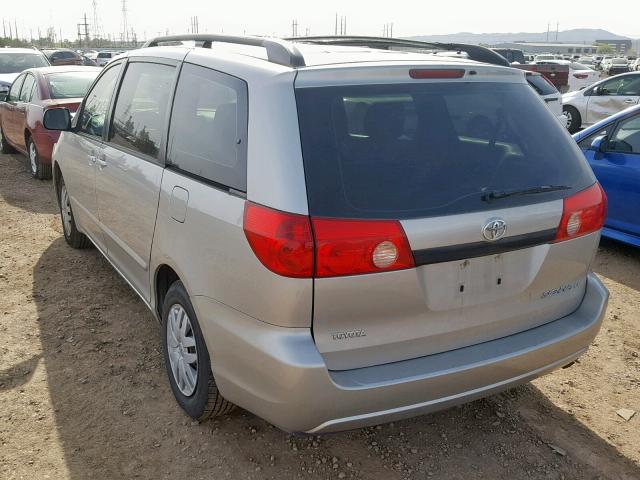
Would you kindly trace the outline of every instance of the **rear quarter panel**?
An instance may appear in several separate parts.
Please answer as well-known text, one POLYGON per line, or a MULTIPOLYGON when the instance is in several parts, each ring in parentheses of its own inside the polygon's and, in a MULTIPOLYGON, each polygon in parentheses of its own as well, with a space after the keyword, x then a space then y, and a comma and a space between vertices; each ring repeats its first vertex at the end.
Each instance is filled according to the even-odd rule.
MULTIPOLYGON (((259 320, 275 325, 291 327, 310 327, 311 323, 313 279, 296 279, 279 276, 266 269, 255 256, 246 239, 243 229, 244 199, 166 168, 163 177, 151 257, 151 270, 154 276, 161 265, 166 264, 173 268, 184 283, 190 296, 202 296, 207 297, 259 320), (185 211, 174 193, 174 188, 182 189, 181 198, 185 197, 184 190, 188 191, 185 211)), ((199 312, 201 322, 206 320, 207 312, 199 312)))

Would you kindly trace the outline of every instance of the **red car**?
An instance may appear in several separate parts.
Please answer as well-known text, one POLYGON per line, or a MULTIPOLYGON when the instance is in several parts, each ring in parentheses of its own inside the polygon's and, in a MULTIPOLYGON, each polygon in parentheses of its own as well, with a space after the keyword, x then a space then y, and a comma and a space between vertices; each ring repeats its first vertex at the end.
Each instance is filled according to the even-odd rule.
POLYGON ((44 113, 48 108, 64 106, 72 112, 76 111, 88 89, 102 69, 98 67, 67 66, 37 68, 25 70, 14 81, 4 102, 0 102, 0 149, 2 153, 11 153, 16 150, 28 156, 30 160, 32 175, 40 179, 51 178, 51 157, 52 149, 59 137, 59 133, 45 129, 42 123, 44 113))

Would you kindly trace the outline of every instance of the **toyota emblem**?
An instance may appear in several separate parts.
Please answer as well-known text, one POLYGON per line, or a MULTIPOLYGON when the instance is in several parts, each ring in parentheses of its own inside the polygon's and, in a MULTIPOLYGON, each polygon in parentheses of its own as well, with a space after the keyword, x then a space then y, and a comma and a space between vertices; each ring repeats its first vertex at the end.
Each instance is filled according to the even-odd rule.
POLYGON ((499 218, 493 218, 488 220, 482 229, 482 234, 484 238, 488 241, 494 241, 498 240, 504 236, 506 232, 507 228, 506 223, 503 219, 499 218))

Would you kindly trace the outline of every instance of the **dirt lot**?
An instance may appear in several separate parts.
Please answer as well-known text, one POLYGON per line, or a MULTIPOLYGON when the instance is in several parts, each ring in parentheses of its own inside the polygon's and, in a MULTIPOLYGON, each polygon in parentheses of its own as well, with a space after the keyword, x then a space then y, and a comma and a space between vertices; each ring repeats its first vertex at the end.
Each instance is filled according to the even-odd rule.
POLYGON ((358 431, 316 437, 287 435, 249 413, 238 411, 226 419, 198 424, 187 418, 174 402, 164 372, 157 325, 135 294, 95 250, 76 251, 65 246, 50 183, 31 180, 24 157, 0 156, 0 479, 73 479, 98 478, 280 479, 301 478, 414 479, 435 478, 458 479, 640 479, 640 413, 627 422, 615 414, 622 407, 640 411, 640 252, 611 243, 603 243, 594 266, 613 294, 605 323, 593 346, 578 364, 506 393, 432 415, 358 431))

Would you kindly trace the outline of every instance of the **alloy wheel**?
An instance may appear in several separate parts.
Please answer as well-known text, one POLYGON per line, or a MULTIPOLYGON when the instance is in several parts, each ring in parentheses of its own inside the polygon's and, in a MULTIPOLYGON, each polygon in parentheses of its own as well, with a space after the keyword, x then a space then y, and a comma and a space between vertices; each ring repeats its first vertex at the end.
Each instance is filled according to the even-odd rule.
POLYGON ((573 122, 573 118, 571 112, 568 110, 567 110, 564 112, 567 119, 566 127, 567 129, 571 128, 571 126, 573 122))
POLYGON ((62 184, 60 192, 60 207, 63 226, 66 235, 68 238, 71 234, 71 227, 72 215, 70 203, 67 190, 66 185, 62 184))
POLYGON ((33 141, 29 142, 29 157, 31 166, 31 170, 34 176, 35 174, 36 176, 38 167, 37 162, 37 151, 34 143, 32 142, 33 141))
POLYGON ((196 390, 198 375, 198 369, 196 343, 193 328, 188 315, 184 308, 179 304, 174 304, 170 308, 166 323, 167 333, 167 345, 169 361, 173 377, 176 384, 181 393, 188 397, 192 395, 196 390))

